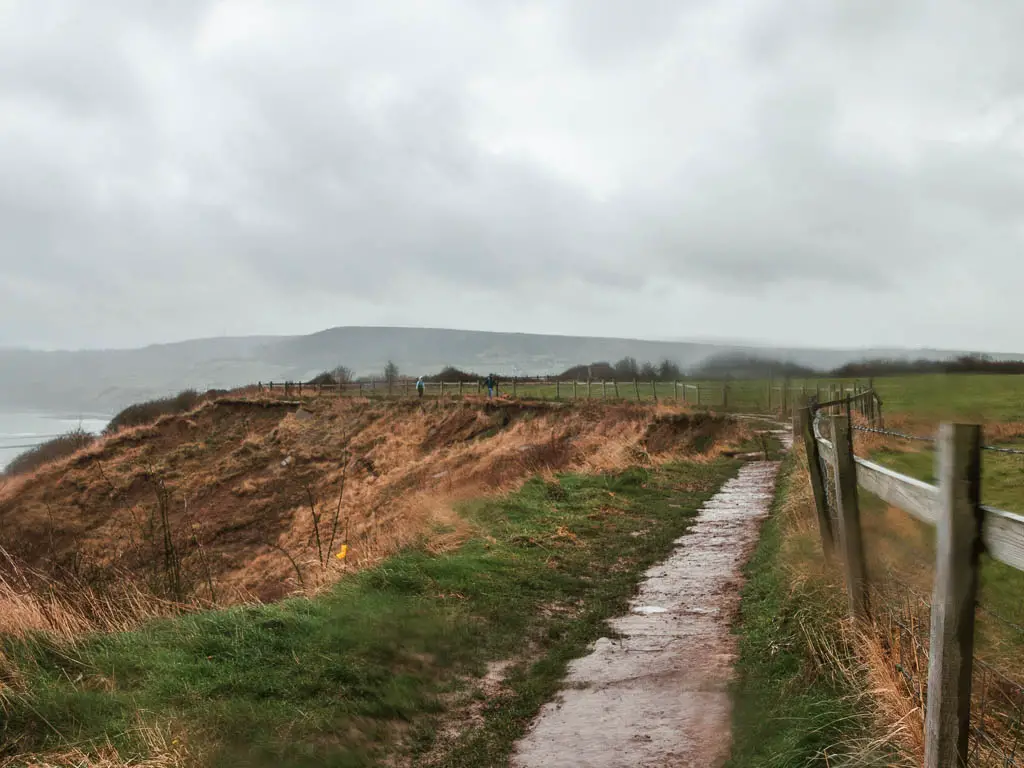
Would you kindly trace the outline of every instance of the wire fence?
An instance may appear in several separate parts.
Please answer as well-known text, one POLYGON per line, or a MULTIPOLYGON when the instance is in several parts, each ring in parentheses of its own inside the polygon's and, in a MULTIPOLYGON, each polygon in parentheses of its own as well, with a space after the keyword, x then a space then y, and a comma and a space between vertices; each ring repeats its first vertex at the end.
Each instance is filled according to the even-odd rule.
MULTIPOLYGON (((924 442, 934 444, 937 440, 931 436, 910 434, 898 431, 871 427, 855 424, 850 427, 856 431, 894 437, 902 440, 924 442)), ((1024 455, 1024 449, 1020 449, 1000 446, 988 445, 983 445, 981 450, 992 452, 1015 455, 1024 455)))
MULTIPOLYGON (((973 663, 968 760, 968 767, 1024 768, 1024 685, 1017 660, 1024 645, 1024 625, 978 600, 979 620, 975 628, 976 645, 984 648, 984 653, 975 650, 973 663)), ((921 722, 927 706, 931 617, 931 599, 914 589, 912 575, 876 565, 882 572, 868 574, 871 625, 895 678, 901 681, 904 696, 921 711, 921 722)), ((839 548, 838 533, 841 529, 834 468, 824 455, 818 454, 835 549, 839 548)), ((857 431, 885 435, 900 439, 934 443, 935 438, 863 426, 852 426, 857 431)), ((824 411, 816 411, 812 428, 817 438, 832 441, 831 424, 824 411)), ((1022 450, 985 446, 985 450, 1024 455, 1022 450)))

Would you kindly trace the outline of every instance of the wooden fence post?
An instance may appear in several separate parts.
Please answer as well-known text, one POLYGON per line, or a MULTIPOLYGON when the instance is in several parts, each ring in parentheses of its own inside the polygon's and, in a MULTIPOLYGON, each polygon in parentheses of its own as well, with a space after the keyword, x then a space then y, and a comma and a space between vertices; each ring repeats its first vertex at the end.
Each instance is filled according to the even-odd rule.
POLYGON ((856 467, 854 458, 849 417, 835 416, 831 418, 833 446, 835 455, 833 467, 835 483, 835 497, 839 518, 840 540, 851 613, 857 619, 868 619, 868 589, 858 502, 856 467))
POLYGON ((981 537, 984 512, 980 505, 981 427, 976 425, 943 423, 940 427, 938 446, 939 488, 936 528, 936 566, 931 612, 928 689, 925 719, 925 768, 945 768, 967 764, 976 600, 979 580, 979 557, 983 547, 981 537))
POLYGON ((637 380, 635 378, 634 380, 634 386, 636 394, 637 399, 638 403, 641 399, 637 380))
POLYGON ((658 400, 657 395, 656 384, 657 384, 656 380, 652 380, 652 393, 654 402, 657 404, 658 400))
POLYGON ((822 472, 819 446, 813 432, 814 411, 809 406, 800 410, 800 426, 805 449, 808 468, 817 515, 819 531, 824 555, 827 560, 832 560, 834 553, 834 533, 832 529, 832 523, 828 507, 827 492, 825 486, 825 479, 822 472))
POLYGON ((560 399, 560 380, 556 378, 556 388, 555 399, 558 400, 560 399))
POLYGON ((517 378, 513 376, 512 383, 512 394, 513 398, 516 397, 517 391, 517 378))
POLYGON ((607 397, 607 389, 606 384, 607 384, 606 380, 602 379, 602 399, 606 399, 607 397))
POLYGON ((696 405, 699 407, 701 404, 701 395, 700 384, 698 383, 695 388, 696 388, 696 405))
POLYGON ((618 386, 618 382, 616 378, 614 381, 613 379, 613 386, 616 400, 617 399, 621 398, 620 397, 618 386))
POLYGON ((577 381, 574 375, 573 382, 573 400, 577 400, 577 381))

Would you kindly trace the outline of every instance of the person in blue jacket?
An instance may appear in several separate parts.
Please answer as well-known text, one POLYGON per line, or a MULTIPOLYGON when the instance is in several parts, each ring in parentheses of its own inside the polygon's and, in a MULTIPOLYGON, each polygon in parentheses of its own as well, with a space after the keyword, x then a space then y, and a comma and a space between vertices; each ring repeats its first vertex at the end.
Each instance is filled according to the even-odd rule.
POLYGON ((493 374, 489 374, 485 380, 485 386, 487 387, 488 395, 489 400, 493 395, 495 384, 495 380, 493 374))
POLYGON ((424 394, 425 386, 423 379, 419 377, 416 383, 416 389, 419 397, 422 398, 424 394))

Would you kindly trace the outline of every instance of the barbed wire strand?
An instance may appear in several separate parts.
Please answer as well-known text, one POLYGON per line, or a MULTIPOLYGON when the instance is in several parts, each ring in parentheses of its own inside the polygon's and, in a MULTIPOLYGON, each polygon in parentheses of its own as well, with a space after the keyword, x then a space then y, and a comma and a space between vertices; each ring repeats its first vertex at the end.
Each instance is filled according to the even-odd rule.
MULTIPOLYGON (((857 425, 850 425, 853 430, 894 437, 910 441, 917 441, 931 443, 935 443, 937 438, 921 435, 917 435, 890 430, 881 429, 857 425)), ((1024 449, 1019 449, 997 446, 987 445, 983 445, 982 450, 1007 454, 1020 455, 1024 455, 1024 449)))
POLYGON ((1024 635, 1024 626, 1002 616, 990 608, 980 602, 976 602, 976 607, 986 614, 996 619, 1002 623, 1012 628, 1023 635, 1024 635))

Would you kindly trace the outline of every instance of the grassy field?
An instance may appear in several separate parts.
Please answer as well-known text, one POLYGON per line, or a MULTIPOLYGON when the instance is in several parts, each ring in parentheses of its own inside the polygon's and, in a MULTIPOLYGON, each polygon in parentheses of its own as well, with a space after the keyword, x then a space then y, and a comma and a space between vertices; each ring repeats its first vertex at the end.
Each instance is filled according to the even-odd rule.
POLYGON ((725 459, 603 476, 566 475, 552 481, 536 479, 507 497, 468 504, 462 511, 477 533, 455 550, 436 555, 415 547, 343 581, 316 599, 294 599, 259 607, 242 607, 153 622, 136 631, 61 642, 39 635, 28 640, 0 639, 0 759, 40 753, 63 765, 80 765, 82 753, 115 755, 121 760, 162 758, 163 764, 337 766, 405 765, 470 766, 500 765, 541 704, 555 693, 567 664, 605 631, 604 620, 623 611, 644 568, 666 556, 701 504, 738 466, 725 459), (494 677, 499 661, 505 673, 494 677))
MULTIPOLYGON (((779 410, 784 397, 819 392, 825 400, 828 384, 865 385, 865 381, 822 379, 816 386, 816 380, 793 380, 786 386, 779 380, 740 380, 724 381, 687 378, 676 382, 640 381, 619 382, 595 380, 588 385, 586 381, 553 383, 499 381, 497 395, 537 400, 612 400, 685 404, 692 407, 700 406, 719 411, 765 413, 779 410)), ((476 383, 465 383, 461 389, 456 383, 439 384, 431 383, 426 387, 424 399, 467 397, 486 397, 486 390, 478 390, 476 383)), ((367 385, 360 389, 347 389, 343 396, 393 397, 416 398, 415 389, 397 385, 389 390, 384 383, 378 383, 374 389, 367 385)), ((337 390, 325 390, 323 397, 338 397, 337 390)), ((284 394, 279 384, 273 391, 277 394, 284 394)), ((314 391, 307 387, 301 394, 310 395, 314 391)), ((300 394, 296 388, 290 395, 300 394)))
MULTIPOLYGON (((516 396, 532 399, 612 399, 669 402, 697 405, 697 388, 701 390, 700 406, 733 411, 765 412, 779 409, 784 386, 790 397, 815 394, 821 400, 828 400, 830 387, 868 387, 869 379, 819 377, 788 380, 736 380, 728 382, 727 403, 723 402, 723 381, 687 378, 678 382, 608 382, 594 381, 588 386, 586 382, 543 383, 521 382, 515 385, 516 396)), ((919 422, 935 422, 944 418, 964 421, 1005 422, 1024 421, 1024 376, 993 374, 925 374, 906 376, 878 377, 872 380, 884 403, 886 414, 902 415, 919 422)), ((466 383, 460 392, 458 384, 445 384, 444 397, 480 395, 475 383, 466 383)), ((385 397, 389 393, 383 383, 378 383, 375 389, 364 388, 361 394, 385 397)), ((499 394, 512 395, 512 380, 501 380, 499 384, 499 394)), ((427 389, 425 397, 434 398, 442 395, 440 385, 433 383, 427 389)), ((392 396, 415 396, 415 391, 396 386, 391 392, 392 396)), ((358 394, 355 389, 345 394, 358 394)))

